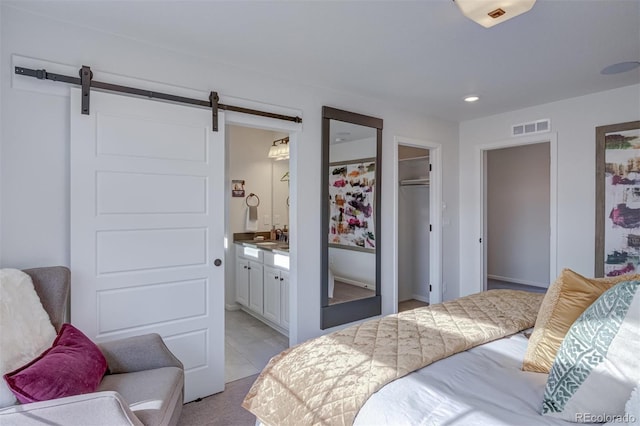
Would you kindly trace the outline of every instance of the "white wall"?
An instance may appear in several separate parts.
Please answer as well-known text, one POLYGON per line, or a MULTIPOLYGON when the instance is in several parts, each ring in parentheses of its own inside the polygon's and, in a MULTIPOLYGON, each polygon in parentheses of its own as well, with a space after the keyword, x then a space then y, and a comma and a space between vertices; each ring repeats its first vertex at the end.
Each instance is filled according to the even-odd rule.
POLYGON ((487 151, 487 233, 485 237, 487 248, 487 272, 490 277, 517 283, 545 287, 549 286, 550 232, 550 174, 550 143, 541 143, 491 150, 487 151))
POLYGON ((429 187, 423 186, 409 185, 399 187, 398 202, 399 229, 398 250, 398 301, 419 297, 424 301, 429 301, 430 266, 429 227, 430 220, 429 209, 430 194, 429 187))
POLYGON ((510 134, 511 125, 546 118, 551 120, 552 132, 557 132, 557 270, 567 267, 591 277, 594 273, 595 203, 595 127, 599 126, 636 120, 640 117, 640 84, 565 100, 460 123, 460 192, 460 294, 464 295, 480 291, 481 285, 479 278, 480 264, 480 252, 478 240, 481 234, 479 217, 480 189, 478 184, 480 165, 479 146, 511 139, 510 134))
MULTIPOLYGON (((272 224, 276 226, 276 228, 282 228, 286 225, 288 228, 289 224, 289 207, 288 203, 290 203, 289 188, 290 188, 289 181, 283 181, 281 180, 285 173, 289 172, 289 160, 272 161, 272 224)), ((278 139, 284 137, 280 135, 276 138, 278 139)))
MULTIPOLYGON (((291 147, 292 199, 296 202, 290 216, 292 231, 291 245, 293 264, 291 270, 293 292, 291 336, 294 343, 322 334, 320 327, 320 197, 321 109, 324 104, 384 119, 382 187, 382 274, 383 314, 395 310, 390 296, 393 292, 392 242, 394 238, 393 204, 384 202, 385 196, 391 199, 395 183, 389 179, 392 175, 393 139, 396 135, 443 143, 444 200, 447 206, 446 214, 450 222, 443 235, 444 281, 458 283, 458 124, 421 116, 388 103, 325 88, 294 83, 287 79, 267 76, 265 71, 246 70, 183 54, 133 40, 74 26, 27 13, 2 4, 2 29, 1 54, 4 65, 10 64, 10 55, 15 54, 79 66, 85 64, 101 71, 201 90, 216 90, 221 94, 300 110, 304 121, 298 139, 291 147)), ((16 267, 60 264, 69 265, 69 98, 11 89, 9 73, 2 73, 2 117, 4 128, 2 163, 2 265, 16 267)))
MULTIPOLYGON (((275 223, 273 215, 283 216, 281 207, 274 215, 273 194, 276 179, 280 187, 287 184, 279 181, 281 174, 276 178, 275 173, 280 173, 282 166, 288 169, 288 161, 274 161, 267 156, 273 141, 282 137, 279 132, 231 125, 227 127, 227 136, 229 153, 228 176, 229 180, 245 180, 245 197, 230 197, 229 210, 229 234, 246 232, 245 222, 247 209, 246 198, 252 192, 259 197, 260 202, 258 207, 259 231, 269 231, 275 223)), ((288 218, 280 217, 281 225, 288 222, 288 218)), ((255 200, 250 200, 251 204, 255 204, 255 200)))

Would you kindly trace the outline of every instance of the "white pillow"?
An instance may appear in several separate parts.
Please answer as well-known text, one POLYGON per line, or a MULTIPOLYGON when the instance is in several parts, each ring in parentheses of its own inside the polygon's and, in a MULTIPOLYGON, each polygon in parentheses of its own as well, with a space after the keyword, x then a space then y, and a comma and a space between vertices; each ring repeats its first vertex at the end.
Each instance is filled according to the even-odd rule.
POLYGON ((624 421, 628 421, 627 425, 636 425, 640 424, 640 391, 638 386, 632 392, 630 398, 627 402, 625 408, 625 414, 628 420, 624 421))
MULTIPOLYGON (((0 331, 0 376, 12 371, 29 362, 50 347, 56 336, 56 332, 35 290, 30 276, 20 270, 12 269, 0 269, 0 331)), ((8 388, 3 377, 0 381, 0 408, 15 404, 17 400, 8 388)))
POLYGON ((625 426, 631 426, 640 425, 640 394, 639 387, 636 387, 632 392, 630 397, 625 406, 625 413, 622 418, 616 417, 611 417, 608 422, 602 426, 620 426, 622 423, 625 426))
POLYGON ((557 354, 547 380, 542 411, 544 415, 575 422, 602 422, 625 414, 625 404, 634 387, 640 382, 640 361, 638 357, 640 350, 640 281, 627 281, 616 285, 601 295, 573 324, 566 335, 557 354))

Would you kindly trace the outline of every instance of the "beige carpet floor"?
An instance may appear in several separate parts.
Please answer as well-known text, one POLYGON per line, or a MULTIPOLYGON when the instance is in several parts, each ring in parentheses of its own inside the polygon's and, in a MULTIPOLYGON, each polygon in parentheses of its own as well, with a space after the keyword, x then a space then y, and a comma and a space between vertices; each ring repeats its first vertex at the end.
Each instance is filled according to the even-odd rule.
POLYGON ((375 296, 375 291, 368 289, 341 282, 342 281, 334 280, 334 297, 329 299, 329 305, 331 305, 359 299, 367 298, 375 296))
POLYGON ((184 405, 178 426, 254 426, 257 418, 240 406, 252 383, 257 379, 257 374, 241 379, 227 383, 225 387, 225 391, 205 398, 199 401, 195 401, 184 405))
POLYGON ((398 312, 401 312, 418 308, 426 306, 429 306, 429 304, 425 302, 419 301, 414 299, 410 299, 405 301, 399 302, 398 307, 398 312))

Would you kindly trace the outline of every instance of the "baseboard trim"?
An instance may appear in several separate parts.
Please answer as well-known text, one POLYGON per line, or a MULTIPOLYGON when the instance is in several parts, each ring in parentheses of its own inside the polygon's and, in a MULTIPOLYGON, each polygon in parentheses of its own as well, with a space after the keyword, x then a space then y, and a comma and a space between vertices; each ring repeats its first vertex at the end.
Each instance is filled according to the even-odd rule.
POLYGON ((228 311, 236 311, 241 309, 240 305, 238 304, 225 304, 225 310, 228 311))
POLYGON ((411 297, 416 300, 426 303, 430 303, 429 300, 429 298, 421 295, 416 294, 412 294, 412 296, 411 297))
POLYGON ((334 281, 339 281, 343 283, 367 289, 372 289, 372 285, 362 282, 346 278, 338 276, 334 276, 334 281))
POLYGON ((546 283, 542 283, 525 280, 494 275, 488 273, 487 278, 492 279, 498 281, 508 282, 512 283, 525 285, 537 287, 548 288, 549 285, 546 283))

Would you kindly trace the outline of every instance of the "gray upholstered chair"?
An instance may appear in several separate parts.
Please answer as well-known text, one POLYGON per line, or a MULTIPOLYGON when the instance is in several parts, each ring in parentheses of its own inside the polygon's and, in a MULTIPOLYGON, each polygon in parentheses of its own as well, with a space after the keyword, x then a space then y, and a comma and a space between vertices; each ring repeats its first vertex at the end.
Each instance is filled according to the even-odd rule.
MULTIPOLYGON (((153 426, 177 424, 183 404, 184 372, 182 363, 171 353, 156 333, 98 344, 107 361, 108 369, 97 392, 29 404, 17 405, 0 410, 0 425, 29 425, 33 424, 64 425, 142 425, 153 426)), ((70 270, 64 267, 47 267, 25 270, 31 277, 35 288, 57 332, 69 318, 70 270)))

